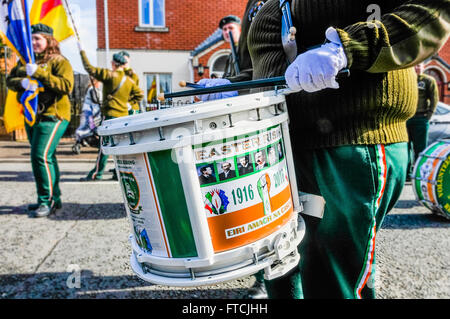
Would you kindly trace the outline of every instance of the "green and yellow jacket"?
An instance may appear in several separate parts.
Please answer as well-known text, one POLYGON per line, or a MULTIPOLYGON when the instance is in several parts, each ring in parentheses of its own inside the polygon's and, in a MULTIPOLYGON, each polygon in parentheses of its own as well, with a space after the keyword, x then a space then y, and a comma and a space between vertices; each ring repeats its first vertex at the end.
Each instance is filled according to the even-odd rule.
MULTIPOLYGON (((44 111, 41 115, 48 116, 55 116, 60 119, 70 121, 71 117, 71 104, 69 98, 69 94, 73 91, 74 79, 72 67, 66 58, 60 55, 54 55, 47 61, 43 61, 41 55, 36 55, 36 64, 39 66, 32 78, 39 80, 43 86, 43 91, 38 94, 38 103, 44 106, 44 111)), ((18 92, 17 97, 19 102, 24 90, 21 84, 21 80, 27 77, 25 64, 24 66, 20 61, 11 71, 7 79, 7 86, 14 91, 18 92)))
MULTIPOLYGON (((391 0, 377 1, 375 6, 372 0, 292 0, 292 9, 293 23, 297 29, 296 40, 299 54, 310 48, 324 43, 324 35, 327 28, 331 26, 336 28, 342 41, 351 74, 349 78, 340 81, 340 89, 328 89, 313 93, 300 92, 286 96, 291 123, 290 127, 292 140, 298 150, 350 145, 385 144, 409 141, 405 122, 415 114, 418 99, 417 78, 413 66, 423 61, 438 51, 447 40, 450 33, 450 0, 413 0, 409 1, 391 0)), ((281 13, 278 0, 269 0, 264 5, 252 23, 248 38, 248 45, 253 64, 253 78, 258 79, 284 75, 287 64, 281 41, 281 13)))
POLYGON ((128 115, 128 104, 138 103, 144 97, 143 93, 133 80, 128 76, 126 75, 124 70, 118 70, 114 71, 104 68, 93 67, 90 63, 85 52, 86 51, 81 51, 81 57, 83 65, 86 71, 92 76, 103 83, 103 103, 101 107, 102 115, 108 117, 120 117, 128 115), (126 79, 122 86, 114 93, 115 89, 119 86, 125 75, 126 79))
MULTIPOLYGON (((125 74, 131 78, 135 83, 139 88, 139 78, 137 74, 135 73, 133 69, 129 68, 125 69, 125 74)), ((132 101, 130 101, 131 106, 134 111, 140 111, 139 102, 137 102, 134 100, 132 101)))

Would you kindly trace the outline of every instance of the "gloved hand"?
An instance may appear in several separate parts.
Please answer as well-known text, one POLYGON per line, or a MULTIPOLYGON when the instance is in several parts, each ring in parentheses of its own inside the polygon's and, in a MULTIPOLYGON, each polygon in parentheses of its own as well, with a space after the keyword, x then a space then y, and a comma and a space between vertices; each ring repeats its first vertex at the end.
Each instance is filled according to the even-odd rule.
POLYGON ((313 92, 328 88, 338 89, 339 85, 336 81, 336 76, 340 70, 347 66, 347 58, 338 34, 334 28, 331 27, 326 30, 326 38, 330 41, 315 49, 309 50, 304 53, 299 55, 287 69, 285 73, 286 82, 289 88, 294 91, 304 90, 308 92, 313 92))
POLYGON ((22 86, 25 90, 29 90, 35 92, 37 88, 38 86, 39 85, 35 82, 29 80, 31 79, 25 78, 21 80, 21 84, 22 86))
MULTIPOLYGON (((238 95, 238 91, 231 91, 227 92, 223 92, 208 94, 202 95, 198 97, 203 101, 209 101, 226 98, 233 97, 238 95)), ((231 84, 231 82, 227 79, 203 79, 196 83, 206 88, 223 85, 231 84)))
POLYGON ((26 65, 26 72, 28 76, 33 76, 33 75, 36 71, 38 67, 38 65, 37 64, 33 64, 29 63, 27 64, 26 65))
POLYGON ((78 40, 77 44, 79 51, 84 51, 84 48, 81 42, 79 41, 78 40))

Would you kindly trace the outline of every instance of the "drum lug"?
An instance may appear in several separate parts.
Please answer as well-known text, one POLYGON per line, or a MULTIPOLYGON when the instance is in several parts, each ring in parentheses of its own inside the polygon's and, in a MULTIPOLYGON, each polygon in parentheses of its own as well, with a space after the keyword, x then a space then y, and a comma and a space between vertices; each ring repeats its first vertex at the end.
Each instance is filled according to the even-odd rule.
POLYGON ((127 133, 129 134, 130 141, 130 145, 135 145, 136 144, 134 140, 133 134, 131 132, 127 133))
POLYGON ((158 131, 160 137, 160 141, 161 141, 165 140, 164 133, 163 134, 163 129, 164 128, 160 127, 159 126, 158 131))

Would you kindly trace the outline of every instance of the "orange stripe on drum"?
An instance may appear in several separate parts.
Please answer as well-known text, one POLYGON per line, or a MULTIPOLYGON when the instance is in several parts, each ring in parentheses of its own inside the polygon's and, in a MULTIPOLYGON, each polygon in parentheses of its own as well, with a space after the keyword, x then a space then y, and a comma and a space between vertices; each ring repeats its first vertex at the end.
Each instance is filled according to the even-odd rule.
POLYGON ((437 204, 437 200, 434 195, 434 188, 432 183, 430 183, 434 181, 434 176, 437 169, 439 169, 441 161, 440 157, 444 156, 448 153, 448 149, 446 148, 438 154, 434 160, 432 164, 433 169, 431 171, 428 177, 427 182, 427 190, 430 201, 437 204))
POLYGON ((250 207, 236 211, 232 213, 220 215, 213 218, 207 218, 213 246, 215 252, 220 252, 239 247, 255 242, 268 236, 285 224, 290 220, 293 209, 290 186, 287 186, 282 192, 272 197, 271 201, 272 207, 272 214, 268 216, 265 215, 262 202, 250 207))
POLYGON ((171 254, 170 252, 167 238, 163 220, 162 221, 162 216, 155 187, 154 185, 149 163, 148 162, 147 154, 143 153, 145 154, 142 154, 145 162, 148 175, 148 177, 152 192, 154 200, 155 200, 155 206, 157 210, 158 214, 158 219, 160 224, 162 235, 163 235, 164 243, 168 257, 171 258, 171 254))

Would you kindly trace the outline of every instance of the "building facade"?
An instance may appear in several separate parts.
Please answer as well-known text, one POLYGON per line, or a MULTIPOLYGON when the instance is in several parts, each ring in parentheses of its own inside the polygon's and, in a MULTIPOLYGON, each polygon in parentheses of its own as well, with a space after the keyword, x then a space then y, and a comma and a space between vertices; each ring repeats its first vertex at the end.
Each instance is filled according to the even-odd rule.
POLYGON ((140 86, 144 91, 150 104, 154 103, 157 93, 182 90, 177 83, 181 81, 189 81, 193 82, 204 76, 209 76, 209 67, 220 64, 221 57, 229 54, 231 48, 222 40, 217 42, 214 47, 210 47, 198 57, 191 54, 193 50, 209 37, 217 31, 219 22, 222 17, 232 14, 242 17, 247 0, 226 1, 170 0, 132 0, 125 2, 121 0, 96 0, 97 10, 97 25, 98 47, 97 54, 99 66, 109 67, 112 55, 121 50, 126 50, 130 53, 131 65, 140 78, 140 86))
POLYGON ((435 78, 439 88, 439 92, 440 100, 441 101, 450 105, 450 39, 438 53, 426 62, 425 69, 425 73, 429 74, 435 78))

